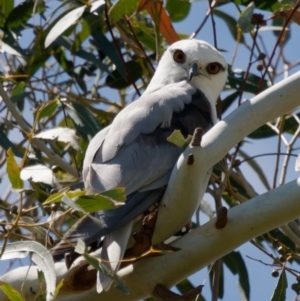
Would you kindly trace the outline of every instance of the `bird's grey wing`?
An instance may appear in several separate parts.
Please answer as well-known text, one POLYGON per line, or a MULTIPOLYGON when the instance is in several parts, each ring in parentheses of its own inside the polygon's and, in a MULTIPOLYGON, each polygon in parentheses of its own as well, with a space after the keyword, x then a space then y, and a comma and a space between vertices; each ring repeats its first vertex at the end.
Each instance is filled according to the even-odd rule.
POLYGON ((107 162, 116 156, 121 147, 130 145, 141 134, 150 134, 159 126, 167 129, 170 126, 173 113, 181 111, 185 105, 191 102, 192 95, 197 91, 195 87, 185 80, 177 83, 166 85, 165 87, 151 93, 145 93, 138 99, 125 108, 117 115, 112 124, 105 140, 101 148, 101 156, 99 159, 103 162, 107 162))
POLYGON ((99 242, 100 238, 114 231, 119 229, 147 210, 152 204, 159 201, 163 195, 165 189, 159 189, 157 190, 152 190, 140 192, 136 192, 129 196, 126 205, 117 208, 113 210, 102 211, 97 213, 95 217, 90 215, 86 215, 75 223, 66 233, 64 236, 64 240, 61 240, 56 246, 51 249, 51 254, 55 261, 61 260, 65 255, 69 255, 69 264, 77 257, 73 255, 73 248, 71 245, 76 245, 78 238, 82 239, 86 245, 91 245, 96 242, 94 246, 95 248, 99 247, 99 242))
MULTIPOLYGON (((191 101, 183 107, 181 111, 175 112, 172 117, 169 127, 161 127, 160 123, 153 132, 148 134, 140 134, 131 145, 122 147, 115 157, 106 163, 102 161, 101 146, 93 159, 93 163, 85 167, 85 175, 84 179, 86 188, 98 192, 119 186, 126 187, 127 194, 130 194, 125 205, 115 210, 102 212, 98 216, 102 224, 87 228, 83 223, 79 223, 67 232, 65 237, 75 244, 78 237, 82 238, 87 244, 91 244, 102 236, 107 234, 122 226, 146 210, 152 204, 160 199, 163 193, 157 189, 158 196, 155 197, 142 194, 150 191, 138 192, 137 191, 148 185, 156 188, 155 183, 159 182, 162 185, 166 185, 171 171, 183 149, 182 149, 167 141, 166 138, 176 129, 180 129, 184 136, 192 134, 195 128, 201 126, 206 130, 212 126, 211 114, 210 113, 211 108, 203 93, 197 91, 190 97, 191 101)), ((69 245, 62 241, 53 249, 52 253, 57 259, 61 258, 63 254, 72 250, 69 245)), ((105 135, 108 137, 109 133, 105 135)))

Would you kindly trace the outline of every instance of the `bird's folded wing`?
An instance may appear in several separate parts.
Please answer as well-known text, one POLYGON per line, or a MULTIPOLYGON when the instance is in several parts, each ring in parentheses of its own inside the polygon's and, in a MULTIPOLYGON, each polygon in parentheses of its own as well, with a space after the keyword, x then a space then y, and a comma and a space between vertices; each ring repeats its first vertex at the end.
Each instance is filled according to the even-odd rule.
POLYGON ((77 243, 78 238, 82 239, 87 246, 95 242, 99 242, 102 237, 122 227, 137 217, 148 209, 151 205, 160 200, 164 192, 164 188, 158 190, 147 191, 141 192, 137 192, 129 196, 126 205, 120 207, 113 210, 109 210, 97 213, 95 218, 90 215, 86 215, 75 223, 67 232, 64 237, 55 247, 51 249, 51 253, 55 261, 62 259, 64 255, 73 251, 74 247, 77 243))

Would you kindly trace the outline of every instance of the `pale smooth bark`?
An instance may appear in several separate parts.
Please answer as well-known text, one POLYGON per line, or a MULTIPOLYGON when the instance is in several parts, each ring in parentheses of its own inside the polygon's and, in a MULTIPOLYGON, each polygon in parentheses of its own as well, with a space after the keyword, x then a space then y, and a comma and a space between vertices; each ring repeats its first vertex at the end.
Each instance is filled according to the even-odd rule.
MULTIPOLYGON (((61 290, 61 299, 78 300, 83 298, 87 300, 137 300, 150 296, 156 284, 161 283, 167 286, 171 286, 229 252, 250 239, 282 225, 294 219, 300 215, 300 180, 295 180, 269 192, 252 199, 245 203, 230 209, 228 213, 228 223, 224 229, 218 231, 215 227, 215 219, 209 222, 176 241, 172 245, 182 249, 178 252, 152 259, 143 260, 122 270, 118 273, 126 282, 131 292, 130 295, 124 295, 112 287, 110 292, 98 294, 94 288, 83 294, 69 290, 65 285, 61 290)), ((178 161, 173 171, 169 184, 159 211, 155 234, 153 238, 154 243, 160 242, 180 229, 192 215, 198 204, 198 200, 202 199, 210 172, 211 167, 224 157, 231 148, 246 136, 265 123, 293 110, 300 105, 299 89, 300 85, 300 71, 245 103, 226 118, 211 129, 203 138, 200 147, 188 147, 178 161), (194 154, 194 161, 193 165, 187 165, 187 158, 190 154, 194 154)), ((20 290, 20 281, 25 278, 26 270, 22 267, 3 276, 0 280, 8 282, 20 290)), ((27 301, 34 299, 29 287, 38 292, 38 283, 36 277, 36 272, 33 267, 28 274, 27 281, 23 291, 27 301)), ((70 271, 66 272, 64 265, 60 263, 56 265, 59 280, 63 278, 67 279, 70 271)), ((4 296, 0 289, 0 300, 6 300, 4 296)))

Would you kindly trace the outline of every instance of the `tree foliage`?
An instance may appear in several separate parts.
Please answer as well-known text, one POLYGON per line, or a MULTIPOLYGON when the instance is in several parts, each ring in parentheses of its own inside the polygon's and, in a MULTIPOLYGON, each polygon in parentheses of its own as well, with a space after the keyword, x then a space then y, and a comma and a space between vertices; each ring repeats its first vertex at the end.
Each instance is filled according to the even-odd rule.
MULTIPOLYGON (((124 190, 120 188, 95 196, 86 196, 79 179, 85 151, 90 140, 97 132, 109 124, 117 113, 128 103, 143 93, 167 44, 190 36, 191 32, 177 32, 175 28, 176 22, 187 21, 196 4, 187 1, 169 0, 165 2, 141 0, 96 1, 60 1, 28 0, 24 2, 0 0, 0 98, 0 165, 3 175, 0 215, 2 254, 17 244, 16 249, 21 253, 27 251, 19 241, 36 241, 49 249, 83 213, 114 208, 124 200, 124 190)), ((299 55, 285 55, 293 52, 295 33, 299 31, 300 19, 299 1, 236 1, 214 1, 206 3, 207 13, 203 20, 194 20, 196 37, 209 27, 216 47, 233 55, 229 64, 229 77, 221 97, 223 103, 218 105, 220 119, 246 99, 261 92, 299 68, 299 55), (219 45, 218 38, 226 29, 231 36, 231 42, 225 45, 219 45), (241 53, 246 64, 240 66, 237 62, 241 53), (223 21, 224 28, 216 27, 216 19, 223 21)), ((285 183, 300 128, 299 112, 295 111, 266 124, 252 133, 237 145, 219 165, 215 166, 208 191, 218 204, 222 202, 229 208, 252 198, 258 194, 253 182, 243 171, 243 166, 248 164, 257 179, 266 191, 285 183), (261 156, 275 156, 275 171, 267 170, 245 151, 245 144, 273 137, 278 140, 278 147, 261 156)), ((295 276, 294 291, 300 291, 296 272, 285 264, 289 258, 298 269, 297 244, 287 230, 277 229, 255 239, 252 243, 263 252, 268 253, 271 261, 275 260, 280 277, 271 300, 284 300, 287 285, 286 271, 295 276), (271 248, 274 255, 269 254, 271 248)), ((213 296, 222 298, 226 293, 223 270, 226 265, 233 274, 238 274, 240 287, 247 301, 250 297, 250 286, 247 268, 240 253, 235 250, 218 261, 211 269, 211 279, 213 296)), ((194 287, 188 278, 177 285, 178 290, 183 294, 194 287)), ((13 294, 12 300, 23 300, 9 285, 1 287, 8 295, 13 294)), ((201 207, 204 212, 211 216, 216 209, 205 202, 201 207)), ((292 222, 289 230, 297 227, 298 222, 292 222)), ((29 245, 39 254, 34 245, 29 245)))

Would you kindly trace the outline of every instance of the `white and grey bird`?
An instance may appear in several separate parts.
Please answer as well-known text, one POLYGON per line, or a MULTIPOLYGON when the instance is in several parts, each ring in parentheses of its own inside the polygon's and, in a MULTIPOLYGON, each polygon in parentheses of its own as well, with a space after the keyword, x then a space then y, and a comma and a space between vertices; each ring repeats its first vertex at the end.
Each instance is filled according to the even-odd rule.
MULTIPOLYGON (((65 235, 65 239, 76 245, 78 237, 87 244, 101 249, 100 258, 110 262, 111 269, 117 271, 120 265, 119 260, 123 258, 131 233, 134 221, 153 204, 161 200, 172 170, 183 149, 167 141, 167 137, 177 128, 186 137, 193 134, 195 128, 201 127, 206 133, 217 121, 215 103, 225 83, 227 76, 227 65, 223 56, 212 45, 200 40, 183 40, 173 44, 166 50, 148 87, 141 97, 126 107, 116 116, 111 125, 102 130, 91 140, 86 153, 83 168, 83 177, 86 190, 97 193, 117 187, 125 187, 127 199, 124 205, 114 210, 100 212, 96 214, 97 222, 88 215, 79 220, 65 235)), ((65 254, 73 254, 74 251, 67 242, 62 241, 51 250, 54 259, 59 260, 63 258, 65 254)), ((97 282, 97 291, 108 290, 112 283, 111 279, 100 273, 97 282)), ((192 217, 186 217, 187 221, 192 217)))

